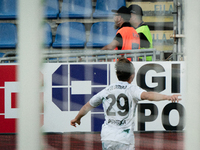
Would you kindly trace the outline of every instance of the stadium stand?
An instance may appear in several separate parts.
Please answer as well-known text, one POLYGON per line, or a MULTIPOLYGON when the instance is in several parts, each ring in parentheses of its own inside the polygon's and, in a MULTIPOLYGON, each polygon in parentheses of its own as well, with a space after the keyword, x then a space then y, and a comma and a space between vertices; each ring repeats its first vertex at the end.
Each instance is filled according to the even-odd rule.
POLYGON ((0 23, 0 46, 1 50, 3 48, 16 48, 17 44, 17 30, 16 25, 15 25, 11 23, 0 23))
POLYGON ((85 47, 86 39, 86 34, 85 27, 82 23, 78 22, 66 22, 58 25, 56 35, 55 40, 52 46, 54 47, 52 48, 65 48, 63 47, 72 48, 83 48, 85 47))
POLYGON ((52 41, 52 34, 51 27, 47 22, 44 27, 45 29, 45 37, 44 44, 46 48, 50 48, 52 44, 53 39, 52 41))
MULTIPOLYGON (((152 2, 153 1, 147 0, 144 1, 138 0, 133 1, 129 0, 45 0, 44 11, 45 21, 48 22, 51 27, 51 33, 49 28, 45 31, 46 33, 44 45, 45 45, 45 50, 56 50, 56 48, 61 48, 67 50, 72 48, 79 48, 83 50, 86 50, 90 48, 100 48, 105 44, 106 40, 101 39, 101 35, 96 35, 98 30, 94 30, 95 23, 102 22, 111 22, 113 21, 111 9, 117 9, 123 5, 128 6, 132 4, 137 4, 141 6, 144 14, 143 19, 146 24, 149 25, 151 32, 153 40, 153 47, 160 53, 169 53, 173 52, 177 39, 175 38, 171 38, 174 33, 177 33, 174 29, 174 17, 173 13, 175 9, 174 5, 173 0, 160 0, 152 2), (58 40, 59 35, 57 35, 59 25, 66 22, 76 22, 84 24, 85 28, 85 32, 82 36, 88 40, 84 39, 81 44, 74 43, 75 41, 70 38, 70 39, 66 45, 68 39, 66 38, 65 43, 59 43, 58 40), (99 38, 97 43, 96 41, 97 38, 99 38)), ((0 22, 6 23, 12 23, 17 25, 17 13, 16 15, 17 10, 16 5, 18 0, 2 0, 0 3, 0 22)), ((4 48, 0 47, 2 52, 10 51, 15 49, 15 45, 13 48, 3 46, 4 48)), ((65 38, 68 34, 66 30, 65 34, 65 38)), ((115 30, 110 26, 112 28, 107 31, 115 30)), ((72 35, 75 36, 75 34, 72 35)))
POLYGON ((44 14, 46 18, 51 19, 56 19, 58 17, 59 11, 59 4, 58 0, 45 0, 44 13, 46 14, 44 14))
POLYGON ((0 19, 16 19, 17 17, 17 0, 0 0, 0 19))
POLYGON ((113 39, 115 35, 117 30, 114 29, 114 22, 97 22, 93 24, 90 31, 89 40, 86 45, 87 48, 101 48, 106 45, 110 43, 113 39))
POLYGON ((108 18, 113 17, 113 12, 110 11, 114 9, 116 10, 120 8, 122 6, 126 6, 126 4, 125 0, 97 0, 96 3, 96 5, 95 10, 93 14, 93 18, 108 18))
POLYGON ((91 18, 92 12, 92 1, 90 0, 63 0, 62 7, 62 9, 59 15, 60 18, 91 18))

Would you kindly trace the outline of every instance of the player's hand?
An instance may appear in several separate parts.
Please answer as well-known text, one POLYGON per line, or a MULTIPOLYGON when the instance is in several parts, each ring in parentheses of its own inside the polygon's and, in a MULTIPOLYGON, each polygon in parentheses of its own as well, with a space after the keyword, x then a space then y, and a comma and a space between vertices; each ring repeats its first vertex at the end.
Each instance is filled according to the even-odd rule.
POLYGON ((176 95, 174 95, 170 96, 168 100, 170 100, 173 104, 174 102, 178 102, 183 99, 180 98, 178 97, 182 95, 178 94, 176 95))
POLYGON ((71 125, 75 127, 76 127, 76 122, 79 126, 81 122, 79 121, 81 120, 74 119, 72 120, 71 121, 71 125))

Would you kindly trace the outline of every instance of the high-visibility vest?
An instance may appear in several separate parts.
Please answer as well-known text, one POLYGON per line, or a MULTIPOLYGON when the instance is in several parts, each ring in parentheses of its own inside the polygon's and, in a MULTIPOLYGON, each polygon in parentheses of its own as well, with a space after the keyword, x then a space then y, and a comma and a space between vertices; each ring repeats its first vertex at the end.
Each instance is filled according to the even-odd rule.
MULTIPOLYGON (((136 31, 133 27, 122 27, 122 28, 118 30, 116 34, 120 33, 121 34, 123 43, 122 46, 121 50, 126 50, 139 49, 140 47, 140 39, 138 33, 136 31)), ((127 58, 127 59, 131 61, 131 58, 127 58)), ((118 47, 116 47, 115 50, 118 50, 118 47)), ((123 55, 122 53, 121 55, 123 55)))
POLYGON ((153 48, 153 43, 152 38, 149 27, 147 26, 149 25, 143 25, 141 26, 136 29, 137 33, 143 33, 146 37, 150 44, 150 46, 145 48, 145 49, 149 48, 153 48))
MULTIPOLYGON (((122 28, 118 30, 116 34, 120 33, 121 34, 123 43, 121 51, 122 50, 126 50, 139 49, 140 47, 140 39, 138 34, 134 28, 132 27, 122 27, 122 28)), ((116 50, 118 50, 117 46, 115 49, 116 50)))
MULTIPOLYGON (((153 43, 152 38, 149 27, 147 26, 149 25, 143 25, 141 26, 136 29, 137 33, 143 33, 146 37, 150 44, 150 46, 148 47, 142 48, 140 49, 144 49, 153 48, 153 43)), ((146 61, 152 61, 152 56, 146 56, 146 61)), ((138 57, 141 59, 142 59, 142 57, 138 57)))

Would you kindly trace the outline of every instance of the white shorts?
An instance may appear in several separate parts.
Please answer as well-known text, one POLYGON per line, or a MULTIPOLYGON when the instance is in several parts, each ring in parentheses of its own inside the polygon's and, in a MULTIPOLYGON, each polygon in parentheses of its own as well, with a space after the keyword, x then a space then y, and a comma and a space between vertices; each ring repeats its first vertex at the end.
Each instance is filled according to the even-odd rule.
POLYGON ((102 150, 135 150, 134 145, 130 145, 117 142, 113 141, 102 141, 102 150))

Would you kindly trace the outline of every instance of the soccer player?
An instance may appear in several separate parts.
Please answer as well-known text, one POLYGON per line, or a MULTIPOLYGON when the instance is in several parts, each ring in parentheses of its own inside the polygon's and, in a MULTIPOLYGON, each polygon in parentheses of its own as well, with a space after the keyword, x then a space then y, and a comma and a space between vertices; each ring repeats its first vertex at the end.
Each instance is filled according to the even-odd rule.
POLYGON ((115 65, 116 70, 116 74, 119 81, 116 83, 110 85, 92 97, 81 109, 75 118, 71 121, 71 125, 76 127, 76 124, 81 124, 81 118, 87 114, 90 110, 96 107, 102 103, 104 108, 105 120, 102 126, 101 134, 102 148, 104 150, 112 149, 117 150, 134 150, 134 124, 135 124, 134 120, 135 112, 137 105, 138 101, 143 100, 158 101, 165 100, 169 100, 173 102, 177 102, 180 100, 179 95, 172 95, 172 96, 156 93, 158 92, 147 92, 136 85, 132 83, 135 73, 134 65, 127 59, 123 57, 118 59, 115 65))

